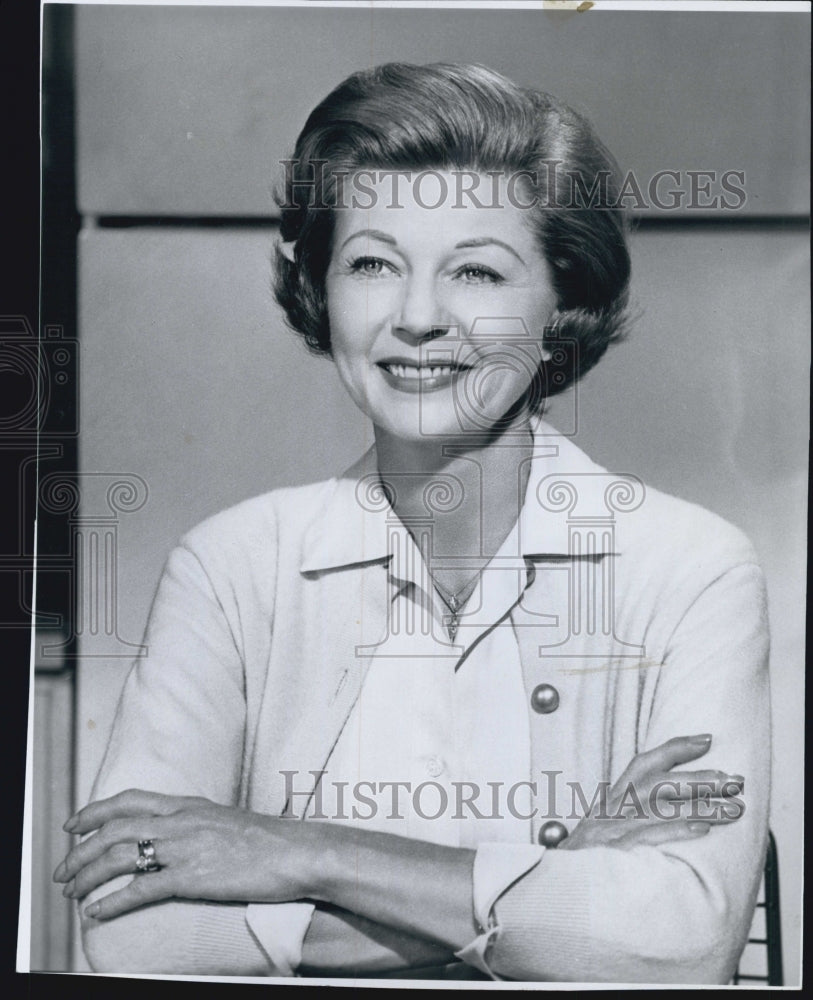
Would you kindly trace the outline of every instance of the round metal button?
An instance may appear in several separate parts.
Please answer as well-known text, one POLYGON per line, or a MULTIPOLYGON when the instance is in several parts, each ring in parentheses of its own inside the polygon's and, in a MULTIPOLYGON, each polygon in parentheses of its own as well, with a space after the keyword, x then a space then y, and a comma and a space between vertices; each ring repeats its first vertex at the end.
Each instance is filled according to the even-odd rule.
POLYGON ((551 820, 542 825, 539 830, 538 837, 539 844, 550 849, 555 848, 568 837, 569 832, 562 822, 551 820))
POLYGON ((548 714, 553 712, 559 707, 560 699, 559 693, 555 687, 549 684, 544 683, 537 686, 533 691, 531 697, 531 706, 538 714, 548 714))
POLYGON ((444 762, 438 756, 431 756, 426 763, 426 773, 432 777, 437 777, 442 774, 445 768, 444 762))

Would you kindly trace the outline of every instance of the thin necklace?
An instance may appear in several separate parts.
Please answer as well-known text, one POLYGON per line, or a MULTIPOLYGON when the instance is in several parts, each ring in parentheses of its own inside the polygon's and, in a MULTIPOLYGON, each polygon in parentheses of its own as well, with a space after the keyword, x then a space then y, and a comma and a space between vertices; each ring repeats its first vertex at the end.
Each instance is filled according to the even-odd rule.
MULTIPOLYGON (((434 587, 451 614, 446 623, 450 639, 453 643, 458 631, 461 611, 471 596, 485 568, 484 565, 472 578, 455 592, 449 591, 433 578, 434 587)), ((534 439, 533 432, 529 425, 526 429, 531 439, 531 450, 533 454, 534 439)), ((525 488, 527 488, 527 477, 530 470, 525 470, 525 488)))
POLYGON ((453 594, 436 581, 433 582, 437 592, 450 612, 450 616, 445 623, 452 643, 456 636, 459 627, 460 613, 473 592, 483 570, 479 570, 476 575, 453 594))

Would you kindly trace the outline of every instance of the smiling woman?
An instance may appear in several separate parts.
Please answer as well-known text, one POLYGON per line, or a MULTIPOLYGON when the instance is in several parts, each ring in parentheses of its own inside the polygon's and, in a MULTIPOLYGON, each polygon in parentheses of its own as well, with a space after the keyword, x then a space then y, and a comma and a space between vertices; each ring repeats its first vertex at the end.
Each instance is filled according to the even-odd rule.
POLYGON ((120 972, 684 983, 728 981, 743 947, 757 891, 767 831, 769 745, 764 590, 751 546, 736 530, 706 511, 599 467, 540 419, 546 400, 588 372, 622 331, 630 266, 613 162, 587 122, 550 96, 523 90, 481 66, 399 64, 353 75, 313 110, 288 165, 276 291, 291 324, 316 352, 331 354, 348 393, 373 424, 376 446, 341 477, 248 500, 194 528, 171 555, 153 607, 147 638, 150 652, 130 673, 91 803, 69 821, 68 830, 85 836, 55 874, 82 904, 85 947, 94 969, 120 972), (550 164, 564 165, 597 198, 574 206, 552 186, 550 164))
POLYGON ((409 194, 396 212, 388 203, 383 183, 378 183, 373 207, 338 211, 333 238, 335 246, 325 278, 332 355, 348 393, 379 430, 401 439, 445 438, 481 431, 503 419, 528 393, 540 369, 551 357, 543 341, 557 302, 544 254, 523 210, 509 204, 495 214, 471 208, 456 210, 451 199, 426 210, 409 194), (460 413, 454 401, 477 396, 477 411, 460 413))

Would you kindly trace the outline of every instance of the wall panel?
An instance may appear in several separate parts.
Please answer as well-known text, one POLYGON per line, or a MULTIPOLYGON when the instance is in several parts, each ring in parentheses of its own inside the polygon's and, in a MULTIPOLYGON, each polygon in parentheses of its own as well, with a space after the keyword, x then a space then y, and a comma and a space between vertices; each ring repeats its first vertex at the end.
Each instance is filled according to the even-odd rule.
POLYGON ((805 15, 627 12, 574 14, 560 11, 450 10, 377 10, 359 9, 248 8, 237 12, 215 7, 79 7, 77 29, 79 208, 87 214, 264 215, 274 210, 271 192, 279 159, 290 154, 297 133, 314 103, 352 71, 388 60, 481 62, 507 74, 520 83, 548 90, 589 114, 624 168, 646 180, 660 170, 745 170, 749 214, 804 214, 809 203, 806 171, 809 143, 809 22, 805 15))

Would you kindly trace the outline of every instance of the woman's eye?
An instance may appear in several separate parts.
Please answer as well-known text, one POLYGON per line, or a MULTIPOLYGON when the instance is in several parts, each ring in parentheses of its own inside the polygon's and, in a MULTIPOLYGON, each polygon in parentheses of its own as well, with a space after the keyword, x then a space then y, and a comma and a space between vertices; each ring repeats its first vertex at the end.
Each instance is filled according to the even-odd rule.
POLYGON ((379 258, 365 256, 353 260, 350 265, 351 271, 364 276, 375 277, 384 273, 389 267, 385 261, 379 258))
POLYGON ((479 265, 467 265, 459 269, 458 275, 462 277, 469 283, 477 284, 490 283, 496 284, 502 282, 503 278, 496 272, 486 267, 479 265))

